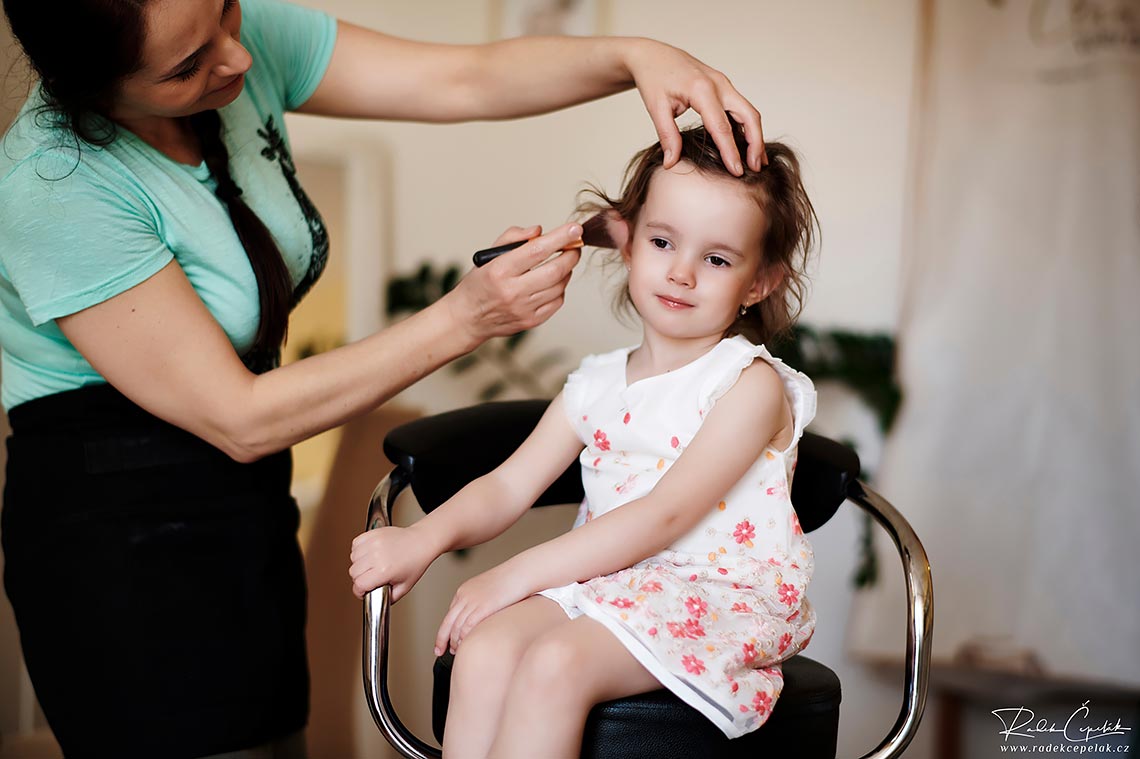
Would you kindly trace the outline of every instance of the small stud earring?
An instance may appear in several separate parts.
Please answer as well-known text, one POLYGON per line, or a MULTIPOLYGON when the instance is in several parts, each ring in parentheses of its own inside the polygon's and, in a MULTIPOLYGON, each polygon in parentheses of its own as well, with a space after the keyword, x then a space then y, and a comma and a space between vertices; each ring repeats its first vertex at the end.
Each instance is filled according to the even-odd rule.
POLYGON ((748 306, 743 304, 740 307, 739 312, 739 316, 742 317, 746 315, 747 310, 748 306))

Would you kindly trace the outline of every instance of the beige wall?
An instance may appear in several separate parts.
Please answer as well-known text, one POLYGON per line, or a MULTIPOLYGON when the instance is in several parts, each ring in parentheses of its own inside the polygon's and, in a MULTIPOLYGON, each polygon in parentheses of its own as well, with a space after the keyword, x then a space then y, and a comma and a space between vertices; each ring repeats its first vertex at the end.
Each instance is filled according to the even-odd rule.
POLYGON ((16 44, 6 23, 0 18, 0 130, 5 129, 15 115, 23 101, 28 89, 28 77, 18 45, 16 44))

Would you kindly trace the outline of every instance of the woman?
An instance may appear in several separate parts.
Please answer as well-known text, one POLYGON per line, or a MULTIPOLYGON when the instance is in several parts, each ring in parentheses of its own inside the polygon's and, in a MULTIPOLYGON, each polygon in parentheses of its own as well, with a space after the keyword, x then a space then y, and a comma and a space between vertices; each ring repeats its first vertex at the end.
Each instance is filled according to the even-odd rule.
POLYGON ((722 75, 672 47, 639 39, 521 39, 480 46, 442 46, 398 40, 274 0, 73 0, 61 25, 58 7, 35 0, 3 0, 6 16, 41 80, 0 149, 0 342, 3 346, 3 400, 12 424, 4 508, 5 585, 14 606, 28 669, 49 722, 68 756, 193 757, 279 746, 298 755, 307 712, 303 570, 296 540, 297 512, 289 493, 290 445, 373 409, 397 392, 491 337, 534 327, 558 309, 578 253, 570 252, 541 267, 536 265, 581 237, 581 227, 510 229, 497 242, 534 238, 518 250, 470 274, 450 293, 427 310, 362 341, 282 368, 276 365, 289 311, 319 276, 328 248, 323 223, 296 180, 283 125, 283 112, 426 121, 506 118, 545 112, 638 86, 673 164, 681 141, 672 118, 691 106, 704 117, 733 173, 742 171, 725 112, 745 126, 752 169, 764 162, 759 116, 722 75))

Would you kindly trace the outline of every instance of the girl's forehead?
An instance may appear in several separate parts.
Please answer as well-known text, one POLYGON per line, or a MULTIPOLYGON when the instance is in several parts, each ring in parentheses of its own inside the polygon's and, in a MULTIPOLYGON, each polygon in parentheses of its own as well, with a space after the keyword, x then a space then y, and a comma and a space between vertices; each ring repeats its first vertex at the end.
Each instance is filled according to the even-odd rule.
POLYGON ((651 177, 645 203, 638 220, 646 220, 657 213, 667 215, 677 223, 689 219, 697 222, 763 226, 764 216, 753 192, 740 181, 732 178, 713 175, 697 170, 692 164, 682 162, 669 169, 658 168, 651 177))

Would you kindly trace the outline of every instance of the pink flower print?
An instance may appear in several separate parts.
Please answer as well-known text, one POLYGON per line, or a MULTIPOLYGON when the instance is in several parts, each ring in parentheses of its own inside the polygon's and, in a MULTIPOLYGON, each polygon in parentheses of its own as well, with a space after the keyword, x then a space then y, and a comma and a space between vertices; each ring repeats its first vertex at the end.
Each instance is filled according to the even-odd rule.
POLYGON ((783 565, 778 560, 770 556, 767 561, 769 565, 777 567, 781 567, 783 565))
POLYGON ((757 692, 752 702, 755 711, 761 715, 767 714, 772 706, 772 699, 767 693, 757 692))
POLYGON ((602 460, 601 457, 596 457, 591 465, 596 469, 602 460))
POLYGON ((732 611, 738 613, 751 613, 752 610, 748 604, 743 602, 738 602, 733 604, 731 608, 732 611))
POLYGON ((692 655, 686 655, 682 657, 682 663, 688 672, 695 675, 701 675, 705 670, 705 664, 699 659, 692 655))
POLYGON ((634 604, 632 600, 624 597, 620 597, 610 601, 610 604, 618 608, 625 609, 631 608, 634 604))
POLYGON ((788 496, 788 489, 786 479, 775 486, 766 489, 766 495, 781 497, 783 498, 788 496))
POLYGON ((670 440, 670 446, 675 449, 680 449, 680 442, 678 436, 672 436, 670 440))
POLYGON ((688 611, 694 618, 698 619, 706 613, 707 613, 707 603, 698 597, 693 596, 686 599, 684 603, 688 611))
POLYGON ((705 636, 705 632, 699 622, 695 619, 689 618, 683 623, 670 622, 666 624, 671 635, 675 638, 679 638, 694 639, 705 636))
POLYGON ((733 536, 735 540, 738 544, 745 544, 749 547, 752 547, 751 539, 755 536, 755 527, 747 519, 737 524, 733 536))
POLYGON ((610 445, 606 433, 599 429, 594 432, 594 443, 596 448, 601 451, 605 452, 610 450, 610 445))
POLYGON ((646 631, 648 635, 652 636, 656 636, 658 631, 656 627, 651 627, 646 631))
POLYGON ((794 620, 799 614, 799 610, 797 610, 787 617, 786 617, 785 621, 790 622, 794 620))
POLYGON ((661 592, 663 588, 660 582, 656 581, 650 581, 640 585, 640 590, 644 592, 661 592))
POLYGON ((792 636, 790 633, 786 633, 781 636, 778 650, 780 654, 783 654, 791 644, 792 640, 792 636))
POLYGON ((736 694, 739 688, 739 683, 738 683, 730 678, 731 686, 731 693, 736 694))
POLYGON ((798 518, 798 517, 793 510, 792 516, 793 526, 793 533, 796 535, 802 535, 803 533, 802 527, 798 518))
POLYGON ((727 575, 729 571, 725 568, 721 567, 717 569, 717 572, 722 575, 727 575))
POLYGON ((757 656, 757 651, 753 643, 744 643, 742 649, 744 664, 749 664, 755 660, 757 656))
POLYGON ((799 592, 792 584, 784 583, 779 586, 778 591, 780 601, 790 607, 794 605, 799 596, 799 592))
POLYGON ((620 494, 625 494, 633 487, 637 480, 638 476, 637 474, 630 474, 623 482, 619 483, 614 486, 615 491, 620 494))
POLYGON ((623 420, 623 424, 624 424, 628 425, 630 421, 631 417, 630 413, 626 412, 624 415, 623 420))

